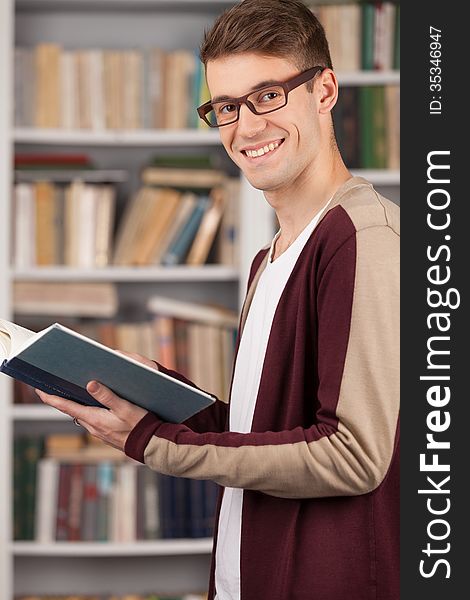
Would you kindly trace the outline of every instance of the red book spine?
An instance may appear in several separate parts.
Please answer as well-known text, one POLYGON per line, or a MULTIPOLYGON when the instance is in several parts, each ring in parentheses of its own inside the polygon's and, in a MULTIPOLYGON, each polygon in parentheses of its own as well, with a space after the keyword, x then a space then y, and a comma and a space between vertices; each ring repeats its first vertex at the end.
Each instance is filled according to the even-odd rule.
POLYGON ((69 503, 68 526, 68 541, 80 541, 81 537, 80 535, 81 513, 83 494, 83 465, 79 464, 73 464, 71 467, 71 477, 69 503))
POLYGON ((14 160, 15 166, 30 164, 42 165, 46 164, 49 165, 52 163, 64 165, 74 164, 86 166, 90 164, 90 160, 89 156, 81 154, 70 154, 66 155, 58 154, 16 154, 14 160))
POLYGON ((96 540, 97 528, 97 497, 98 497, 96 481, 97 471, 97 467, 94 463, 84 466, 83 496, 82 500, 81 539, 85 541, 92 541, 96 540))
POLYGON ((59 471, 58 499, 56 521, 56 539, 59 541, 67 541, 69 532, 68 529, 69 507, 71 480, 71 465, 65 464, 60 464, 59 471))

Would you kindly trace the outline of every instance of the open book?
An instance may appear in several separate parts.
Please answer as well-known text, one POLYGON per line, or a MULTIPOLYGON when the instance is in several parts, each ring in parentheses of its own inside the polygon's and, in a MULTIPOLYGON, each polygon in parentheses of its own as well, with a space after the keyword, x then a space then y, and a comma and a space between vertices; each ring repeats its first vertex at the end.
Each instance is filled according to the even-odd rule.
POLYGON ((48 393, 64 397, 86 405, 101 406, 85 389, 90 379, 99 381, 123 398, 156 414, 165 421, 182 422, 214 402, 214 397, 185 383, 171 377, 56 323, 36 333, 0 318, 0 371, 18 380, 48 393))

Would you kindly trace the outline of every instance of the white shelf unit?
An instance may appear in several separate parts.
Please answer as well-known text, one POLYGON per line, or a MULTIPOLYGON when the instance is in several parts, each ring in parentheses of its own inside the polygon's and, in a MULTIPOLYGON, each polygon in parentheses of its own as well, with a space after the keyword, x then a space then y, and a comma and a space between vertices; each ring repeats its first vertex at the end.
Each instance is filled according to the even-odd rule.
POLYGON ((190 130, 148 130, 128 131, 124 130, 114 131, 96 131, 74 130, 48 129, 19 128, 14 130, 13 136, 15 143, 21 143, 39 145, 92 146, 106 146, 143 147, 167 146, 171 147, 212 146, 220 146, 220 141, 218 131, 190 130))
POLYGON ((337 72, 338 83, 343 86, 364 85, 377 85, 400 84, 400 73, 397 71, 359 71, 353 72, 337 72))
POLYGON ((47 544, 39 544, 32 542, 13 542, 10 546, 10 551, 16 556, 47 556, 52 557, 57 556, 84 557, 133 556, 170 556, 204 554, 209 553, 212 548, 212 539, 205 538, 203 539, 185 539, 146 541, 141 541, 134 543, 112 543, 68 542, 59 542, 47 544))
MULTIPOLYGON (((248 268, 255 253, 272 236, 272 214, 261 194, 242 179, 240 234, 242 251, 239 269, 215 266, 166 268, 109 268, 92 271, 56 267, 27 270, 12 269, 9 263, 10 229, 10 198, 13 178, 12 159, 15 147, 32 150, 46 149, 86 148, 101 154, 123 152, 129 156, 162 148, 218 148, 220 144, 218 131, 177 130, 127 131, 76 131, 12 128, 12 69, 14 43, 25 40, 32 45, 48 39, 70 47, 85 47, 100 39, 108 47, 129 47, 133 37, 144 45, 160 45, 169 49, 196 46, 204 27, 225 7, 234 4, 233 0, 15 0, 1 0, 0 5, 0 85, 4 93, 0 94, 0 270, 0 316, 12 317, 11 288, 14 281, 110 281, 124 284, 173 286, 182 284, 197 288, 216 286, 238 286, 239 301, 243 297, 248 268)), ((212 540, 166 540, 131 544, 95 543, 70 543, 42 544, 12 541, 12 438, 15 430, 70 427, 70 418, 48 407, 12 405, 12 383, 3 375, 0 379, 0 485, 3 491, 3 501, 0 505, 0 600, 10 600, 18 593, 60 593, 103 594, 119 590, 122 594, 155 589, 164 593, 185 591, 192 585, 203 590, 207 580, 212 540)), ((399 72, 338 73, 339 85, 379 85, 399 83, 399 72)), ((388 196, 399 193, 399 171, 357 171, 353 172, 366 177, 388 196)))
POLYGON ((48 421, 56 420, 61 421, 66 421, 69 417, 59 411, 55 410, 51 407, 43 405, 18 405, 10 404, 8 408, 7 418, 12 421, 39 421, 43 420, 48 421))
POLYGON ((138 268, 126 267, 110 267, 98 269, 75 269, 61 266, 45 267, 27 270, 11 269, 11 278, 16 281, 22 280, 35 281, 99 281, 122 282, 181 282, 238 281, 240 274, 237 269, 219 265, 205 265, 207 266, 195 267, 184 266, 178 267, 142 267, 138 268))

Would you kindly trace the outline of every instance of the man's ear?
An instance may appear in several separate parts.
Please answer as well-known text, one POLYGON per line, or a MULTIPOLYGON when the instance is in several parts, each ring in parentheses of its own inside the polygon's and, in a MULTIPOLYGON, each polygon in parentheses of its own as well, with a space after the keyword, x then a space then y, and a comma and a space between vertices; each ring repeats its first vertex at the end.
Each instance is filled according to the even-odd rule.
POLYGON ((338 82, 335 74, 330 68, 325 68, 316 81, 316 87, 318 91, 319 105, 319 114, 325 114, 330 113, 337 101, 338 97, 338 82))

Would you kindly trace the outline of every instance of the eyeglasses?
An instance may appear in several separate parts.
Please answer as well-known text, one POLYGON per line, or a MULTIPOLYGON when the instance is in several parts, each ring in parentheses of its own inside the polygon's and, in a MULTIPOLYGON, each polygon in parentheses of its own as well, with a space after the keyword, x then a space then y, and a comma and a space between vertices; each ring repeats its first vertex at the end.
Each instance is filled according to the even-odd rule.
POLYGON ((219 127, 235 123, 239 118, 240 110, 240 106, 245 103, 251 112, 258 115, 265 114, 281 109, 287 104, 289 92, 304 83, 314 78, 317 73, 323 71, 324 67, 316 66, 307 70, 284 82, 277 82, 253 91, 241 97, 235 98, 228 98, 222 101, 215 102, 209 101, 197 108, 198 115, 203 120, 211 127, 219 127))

